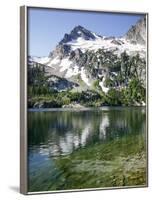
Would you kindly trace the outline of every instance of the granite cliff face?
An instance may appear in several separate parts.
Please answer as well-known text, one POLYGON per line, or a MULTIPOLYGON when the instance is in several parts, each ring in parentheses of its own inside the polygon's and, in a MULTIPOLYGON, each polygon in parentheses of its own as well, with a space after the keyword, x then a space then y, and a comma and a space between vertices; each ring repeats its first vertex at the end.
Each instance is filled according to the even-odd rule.
POLYGON ((145 45, 146 43, 146 17, 145 17, 141 19, 135 24, 137 25, 132 26, 127 33, 126 32, 125 38, 131 42, 132 43, 145 45))

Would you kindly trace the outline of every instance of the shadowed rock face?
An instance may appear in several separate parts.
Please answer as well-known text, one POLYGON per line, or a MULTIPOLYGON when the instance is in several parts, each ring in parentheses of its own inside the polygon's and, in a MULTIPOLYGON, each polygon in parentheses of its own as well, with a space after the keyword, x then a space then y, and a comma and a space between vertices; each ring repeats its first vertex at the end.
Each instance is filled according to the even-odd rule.
POLYGON ((69 89, 73 89, 71 88, 76 87, 79 85, 75 83, 74 83, 63 78, 58 77, 54 75, 53 75, 49 77, 47 81, 48 81, 50 88, 53 88, 54 90, 63 91, 69 89))
POLYGON ((71 51, 71 47, 70 46, 65 44, 63 45, 64 44, 61 44, 57 45, 54 51, 49 54, 50 55, 48 56, 53 58, 57 56, 61 59, 64 57, 68 56, 70 51, 71 51))
POLYGON ((125 37, 126 39, 131 41, 131 43, 134 43, 143 44, 143 46, 146 42, 146 17, 143 18, 136 23, 136 25, 132 26, 126 34, 125 37))
POLYGON ((93 40, 95 39, 95 35, 90 32, 90 31, 79 25, 80 26, 77 26, 72 30, 70 34, 65 34, 63 39, 61 40, 59 44, 61 44, 69 42, 73 40, 75 40, 79 37, 80 37, 86 40, 93 40))

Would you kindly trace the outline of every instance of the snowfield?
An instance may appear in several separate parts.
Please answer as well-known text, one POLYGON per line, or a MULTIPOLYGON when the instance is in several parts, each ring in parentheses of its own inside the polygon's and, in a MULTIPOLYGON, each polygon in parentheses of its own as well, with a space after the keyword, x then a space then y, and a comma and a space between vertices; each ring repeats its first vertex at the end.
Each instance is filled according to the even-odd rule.
POLYGON ((102 88, 103 92, 107 93, 109 90, 110 89, 104 86, 104 81, 100 81, 102 82, 99 82, 100 87, 102 88))
POLYGON ((128 41, 124 38, 118 39, 120 38, 111 39, 110 37, 109 39, 104 37, 103 38, 96 36, 96 39, 94 40, 86 40, 80 37, 76 40, 74 40, 70 42, 66 43, 66 44, 71 46, 72 50, 75 50, 79 48, 82 52, 85 52, 87 50, 91 50, 96 51, 99 49, 103 49, 109 51, 114 51, 115 54, 119 55, 126 50, 127 54, 131 55, 138 52, 142 57, 145 57, 145 50, 146 50, 144 45, 137 44, 133 44, 128 41), (119 42, 121 43, 120 45, 113 43, 113 41, 119 42))

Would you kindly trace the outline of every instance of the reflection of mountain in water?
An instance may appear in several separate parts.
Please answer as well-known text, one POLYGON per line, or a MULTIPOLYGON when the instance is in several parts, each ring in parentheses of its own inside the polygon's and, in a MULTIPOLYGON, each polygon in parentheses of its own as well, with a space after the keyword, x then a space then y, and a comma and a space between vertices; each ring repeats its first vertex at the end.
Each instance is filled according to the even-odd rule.
POLYGON ((115 109, 107 111, 98 110, 74 112, 75 111, 51 112, 33 112, 29 113, 29 143, 32 148, 37 149, 39 153, 51 156, 65 155, 71 153, 75 150, 79 148, 84 148, 92 144, 104 142, 110 140, 121 137, 127 134, 140 134, 145 127, 145 112, 141 112, 141 109, 135 109, 133 110, 128 108, 126 109, 115 109))

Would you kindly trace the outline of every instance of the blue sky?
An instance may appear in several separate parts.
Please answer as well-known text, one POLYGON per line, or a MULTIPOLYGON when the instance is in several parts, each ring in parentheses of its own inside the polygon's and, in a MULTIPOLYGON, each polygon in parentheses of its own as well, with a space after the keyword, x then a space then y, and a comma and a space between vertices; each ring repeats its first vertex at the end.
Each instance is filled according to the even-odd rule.
POLYGON ((59 10, 45 9, 33 8, 29 8, 28 13, 28 49, 29 55, 36 56, 48 56, 49 54, 63 37, 65 33, 69 33, 75 26, 80 25, 100 35, 109 36, 121 36, 125 34, 131 26, 135 24, 143 15, 123 14, 113 13, 89 12, 71 11, 59 10))

